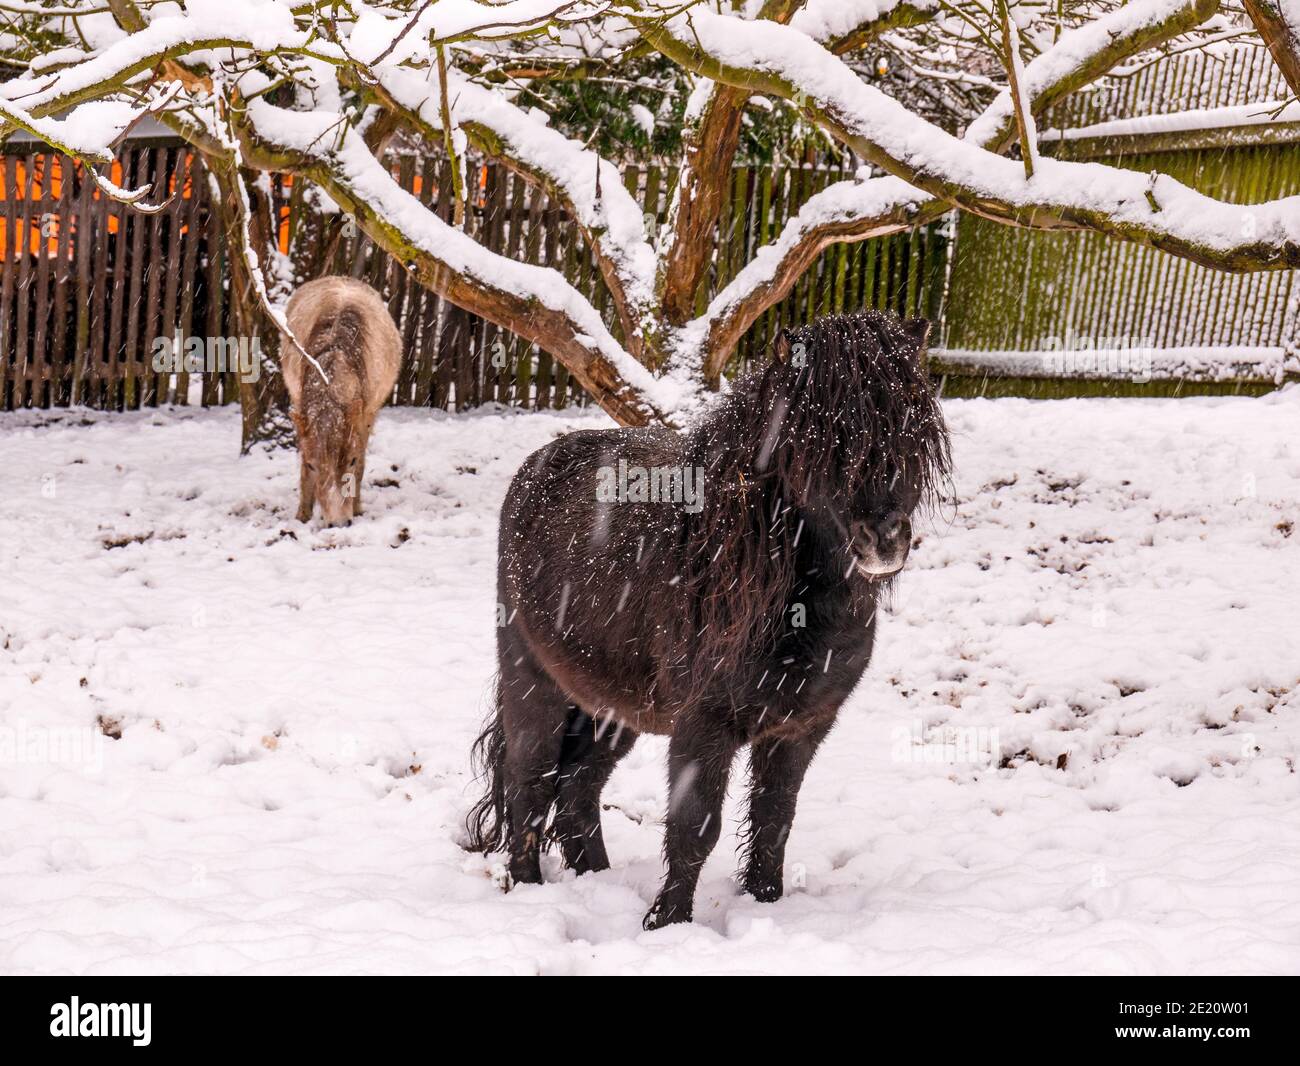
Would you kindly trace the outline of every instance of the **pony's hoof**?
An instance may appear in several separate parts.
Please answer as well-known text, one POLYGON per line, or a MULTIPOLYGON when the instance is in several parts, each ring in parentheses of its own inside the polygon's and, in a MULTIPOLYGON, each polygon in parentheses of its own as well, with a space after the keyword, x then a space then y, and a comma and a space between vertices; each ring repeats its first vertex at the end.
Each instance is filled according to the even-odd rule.
POLYGON ((674 906, 661 903, 657 900, 643 918, 643 930, 652 931, 674 924, 690 922, 692 917, 690 912, 674 906))
POLYGON ((512 884, 542 884, 544 880, 538 862, 512 862, 508 869, 508 875, 512 884))
POLYGON ((743 883, 742 888, 743 892, 749 895, 756 901, 762 903, 772 903, 780 900, 783 895, 783 885, 780 881, 760 880, 752 880, 746 879, 743 883))

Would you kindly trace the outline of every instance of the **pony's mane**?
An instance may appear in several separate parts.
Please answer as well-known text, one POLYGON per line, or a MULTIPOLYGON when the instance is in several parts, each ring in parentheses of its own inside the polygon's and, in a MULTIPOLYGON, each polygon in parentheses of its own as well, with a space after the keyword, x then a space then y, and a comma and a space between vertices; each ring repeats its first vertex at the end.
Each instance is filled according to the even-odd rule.
POLYGON ((743 648, 774 642, 784 629, 783 610, 801 578, 795 571, 797 541, 810 535, 799 516, 816 507, 846 513, 849 502, 865 493, 880 497, 893 489, 898 478, 907 478, 929 506, 939 502, 950 468, 948 433, 925 368, 923 350, 928 324, 876 310, 824 318, 810 325, 782 332, 775 341, 773 362, 742 377, 689 434, 684 444, 684 462, 704 468, 705 507, 688 520, 686 590, 693 608, 685 620, 694 632, 682 634, 690 653, 693 692, 708 684, 711 672, 743 648))

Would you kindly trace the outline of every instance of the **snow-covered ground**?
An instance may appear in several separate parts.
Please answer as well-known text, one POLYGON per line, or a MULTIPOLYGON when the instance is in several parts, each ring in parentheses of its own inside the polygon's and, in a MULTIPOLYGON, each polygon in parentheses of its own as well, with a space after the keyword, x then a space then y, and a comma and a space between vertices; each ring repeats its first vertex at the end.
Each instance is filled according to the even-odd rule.
POLYGON ((727 829, 702 878, 695 924, 644 934, 639 921, 659 881, 664 742, 642 739, 606 789, 606 833, 613 869, 577 880, 547 857, 548 884, 500 892, 486 860, 457 848, 458 820, 473 793, 467 751, 485 710, 493 664, 495 512, 520 458, 559 432, 604 423, 601 414, 383 412, 371 447, 364 518, 345 530, 312 530, 295 523, 296 456, 236 458, 237 412, 177 409, 115 415, 67 411, 0 415, 0 970, 7 972, 959 972, 1300 972, 1300 614, 1300 390, 1259 400, 949 401, 959 494, 955 508, 925 528, 882 630, 874 663, 808 775, 788 853, 786 899, 769 906, 735 894, 732 830, 744 772, 734 777, 727 829))

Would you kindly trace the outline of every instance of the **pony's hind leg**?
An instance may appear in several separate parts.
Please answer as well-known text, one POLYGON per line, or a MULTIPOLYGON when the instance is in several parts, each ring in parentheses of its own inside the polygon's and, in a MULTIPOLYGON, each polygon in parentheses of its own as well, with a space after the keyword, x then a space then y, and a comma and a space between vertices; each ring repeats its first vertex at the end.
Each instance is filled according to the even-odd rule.
POLYGON ((571 701, 526 651, 513 658, 501 656, 500 711, 505 738, 505 753, 502 770, 510 877, 517 883, 541 883, 540 854, 548 817, 555 797, 560 759, 571 701))
POLYGON ((575 706, 571 711, 561 753, 553 834, 560 845, 565 864, 579 874, 607 869, 609 864, 601 827, 600 797, 604 786, 618 761, 629 751, 635 742, 637 734, 618 723, 603 718, 599 724, 575 706))

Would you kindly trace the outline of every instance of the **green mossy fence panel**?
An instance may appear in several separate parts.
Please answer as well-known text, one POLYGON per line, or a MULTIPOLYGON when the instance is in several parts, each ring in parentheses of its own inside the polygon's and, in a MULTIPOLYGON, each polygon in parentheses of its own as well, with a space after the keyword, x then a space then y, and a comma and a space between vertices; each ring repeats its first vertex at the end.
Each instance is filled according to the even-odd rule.
MULTIPOLYGON (((1286 312, 1296 278, 1290 270, 1231 275, 1193 264, 1148 247, 1116 241, 1099 234, 1030 232, 965 214, 958 220, 949 291, 961 296, 949 302, 943 331, 946 348, 976 351, 1038 351, 1087 343, 1097 347, 1283 347, 1286 312)), ((1237 203, 1254 203, 1300 193, 1300 173, 1293 146, 1273 145, 1121 156, 1110 161, 1138 171, 1160 170, 1205 193, 1237 203)))

